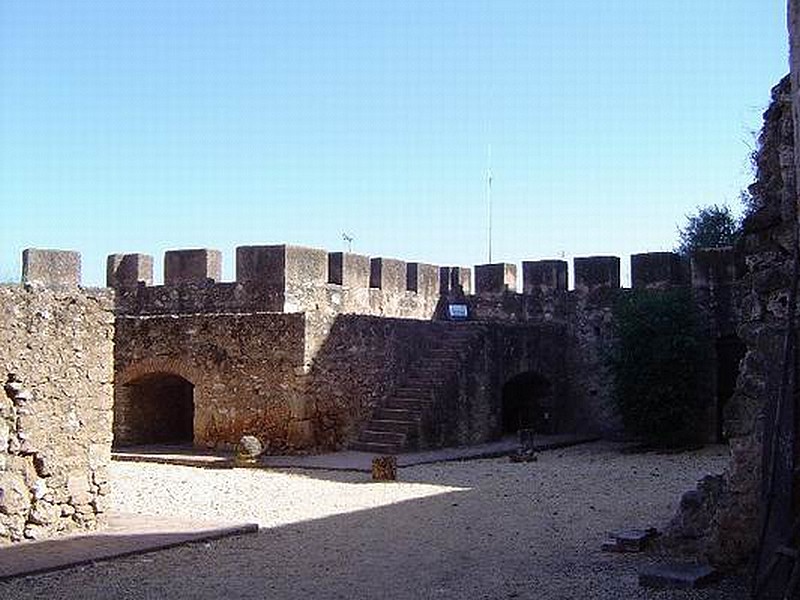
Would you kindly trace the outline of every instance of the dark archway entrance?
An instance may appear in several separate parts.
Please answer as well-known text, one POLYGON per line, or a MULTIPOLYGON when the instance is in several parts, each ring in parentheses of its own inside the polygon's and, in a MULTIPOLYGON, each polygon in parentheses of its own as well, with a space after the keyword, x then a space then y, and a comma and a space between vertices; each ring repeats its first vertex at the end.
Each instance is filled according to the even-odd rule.
POLYGON ((552 385, 545 377, 533 372, 526 372, 511 379, 502 388, 502 420, 504 433, 514 433, 522 429, 530 429, 537 433, 554 433, 555 427, 555 420, 553 412, 552 385))
POLYGON ((193 443, 194 425, 194 387, 192 383, 177 375, 166 373, 153 373, 139 378, 123 386, 123 393, 118 395, 115 410, 115 445, 170 444, 193 443))
POLYGON ((736 335, 730 335, 718 338, 716 344, 717 369, 716 420, 716 441, 720 443, 725 441, 724 428, 724 408, 735 392, 740 363, 746 352, 746 345, 736 335))

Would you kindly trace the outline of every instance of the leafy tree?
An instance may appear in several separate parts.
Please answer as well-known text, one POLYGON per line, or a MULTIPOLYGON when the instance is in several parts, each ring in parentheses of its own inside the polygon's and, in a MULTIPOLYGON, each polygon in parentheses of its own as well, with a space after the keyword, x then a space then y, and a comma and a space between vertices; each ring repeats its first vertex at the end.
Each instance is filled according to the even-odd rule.
POLYGON ((614 326, 617 341, 609 357, 614 384, 614 397, 627 431, 648 443, 660 447, 673 447, 686 445, 697 440, 707 405, 706 382, 709 360, 709 348, 689 292, 685 290, 664 291, 634 290, 619 298, 614 308, 614 326))
POLYGON ((727 206, 712 205, 705 207, 698 207, 697 214, 687 215, 687 223, 683 228, 679 228, 679 242, 677 250, 681 255, 690 256, 696 249, 719 247, 732 245, 736 241, 739 230, 739 224, 727 206))

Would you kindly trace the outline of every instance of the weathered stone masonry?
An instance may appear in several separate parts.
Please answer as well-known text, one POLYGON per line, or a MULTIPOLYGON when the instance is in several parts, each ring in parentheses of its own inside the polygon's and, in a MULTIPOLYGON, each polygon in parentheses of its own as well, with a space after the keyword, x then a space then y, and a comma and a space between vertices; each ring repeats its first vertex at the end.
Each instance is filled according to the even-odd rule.
MULTIPOLYGON (((288 246, 257 246, 237 248, 236 282, 219 282, 219 254, 211 250, 170 251, 165 257, 165 285, 152 285, 152 258, 144 255, 112 255, 108 262, 108 281, 117 291, 115 440, 118 445, 181 440, 212 447, 231 447, 243 434, 258 435, 271 452, 342 448, 368 433, 372 441, 391 438, 391 429, 406 431, 401 445, 407 449, 482 442, 502 435, 510 428, 508 394, 535 394, 542 430, 617 434, 621 426, 614 409, 604 355, 611 342, 611 307, 619 293, 619 258, 602 256, 576 259, 575 290, 568 292, 566 261, 523 262, 522 294, 516 291, 516 266, 505 264, 476 266, 473 294, 470 270, 288 246), (447 320, 446 306, 454 301, 468 305, 469 323, 447 320), (404 413, 417 413, 413 431, 386 416, 404 413), (163 407, 180 402, 187 407, 180 411, 164 412, 163 407), (170 430, 184 432, 170 439, 170 430)), ((688 284, 688 267, 672 253, 638 254, 632 260, 635 287, 663 288, 688 284)))
POLYGON ((755 553, 759 542, 762 475, 766 458, 763 451, 766 432, 770 428, 781 386, 790 288, 795 284, 792 272, 792 247, 797 228, 794 205, 796 201, 794 134, 790 81, 788 76, 772 90, 772 104, 765 113, 756 156, 757 178, 750 191, 758 202, 757 210, 746 219, 742 238, 735 251, 735 259, 726 265, 719 263, 720 256, 708 255, 704 263, 712 289, 715 281, 733 281, 731 292, 735 312, 718 311, 714 327, 721 332, 735 327, 745 347, 735 392, 725 411, 724 428, 729 440, 731 460, 724 476, 707 478, 685 495, 672 526, 671 541, 686 545, 720 565, 735 566, 745 564, 755 553))
POLYGON ((25 286, 0 285, 0 360, 4 389, 0 393, 0 544, 21 539, 46 537, 57 532, 94 528, 103 523, 109 489, 107 468, 110 460, 111 443, 113 360, 113 293, 108 290, 81 290, 75 286, 80 278, 78 254, 29 251, 24 258, 25 286))

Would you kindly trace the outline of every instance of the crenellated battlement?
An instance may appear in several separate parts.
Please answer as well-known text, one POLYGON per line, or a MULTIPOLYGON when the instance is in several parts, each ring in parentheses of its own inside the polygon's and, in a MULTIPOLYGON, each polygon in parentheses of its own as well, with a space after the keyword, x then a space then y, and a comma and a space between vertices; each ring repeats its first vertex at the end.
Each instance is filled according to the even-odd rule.
MULTIPOLYGON (((613 256, 574 257, 574 289, 568 287, 570 266, 567 260, 523 261, 520 279, 516 263, 479 264, 472 269, 460 266, 443 266, 290 245, 238 246, 235 257, 235 282, 222 281, 222 254, 219 250, 198 248, 169 250, 163 256, 164 283, 154 284, 154 257, 146 254, 111 254, 106 263, 107 286, 116 290, 118 314, 137 315, 265 312, 341 314, 360 314, 391 317, 429 319, 443 312, 443 303, 459 300, 474 307, 503 306, 515 313, 514 318, 532 319, 541 311, 542 299, 546 295, 555 313, 567 298, 584 298, 587 303, 606 303, 609 291, 620 289, 620 258, 613 256), (525 309, 510 309, 515 303, 525 309)), ((672 252, 634 254, 629 258, 632 288, 664 289, 690 285, 699 289, 729 284, 736 275, 732 250, 699 251, 691 263, 672 252)), ((23 252, 22 282, 50 286, 79 286, 81 282, 81 257, 76 251, 28 249, 23 252)), ((475 313, 477 318, 493 318, 496 310, 475 313)))

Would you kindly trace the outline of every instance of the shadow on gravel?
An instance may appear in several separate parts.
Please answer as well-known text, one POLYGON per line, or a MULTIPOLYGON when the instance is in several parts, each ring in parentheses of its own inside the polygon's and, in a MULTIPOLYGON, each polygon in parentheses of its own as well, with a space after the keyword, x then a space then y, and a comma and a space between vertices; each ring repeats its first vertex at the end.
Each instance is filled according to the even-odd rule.
POLYGON ((469 488, 370 509, 262 530, 259 534, 221 540, 111 561, 43 576, 0 583, 0 598, 211 598, 418 599, 557 599, 590 598, 735 600, 748 597, 741 581, 727 580, 705 590, 651 592, 638 587, 637 570, 653 561, 651 556, 602 553, 599 547, 607 531, 626 525, 637 526, 634 500, 623 482, 611 493, 566 477, 558 477, 558 463, 543 466, 541 462, 518 465, 496 463, 495 469, 515 469, 520 481, 514 486, 488 469, 476 479, 459 468, 434 469, 428 482, 469 488))

